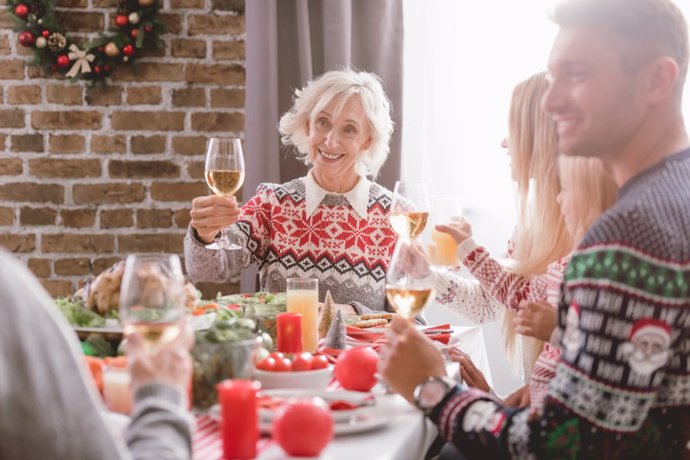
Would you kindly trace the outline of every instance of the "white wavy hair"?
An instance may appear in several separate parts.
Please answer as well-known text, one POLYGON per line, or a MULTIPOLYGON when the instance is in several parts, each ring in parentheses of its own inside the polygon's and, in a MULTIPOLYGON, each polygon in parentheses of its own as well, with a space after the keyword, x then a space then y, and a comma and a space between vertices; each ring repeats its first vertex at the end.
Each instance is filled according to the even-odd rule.
POLYGON ((280 118, 279 129, 283 144, 287 146, 294 145, 298 151, 297 157, 307 165, 310 165, 309 152, 309 139, 306 127, 332 100, 339 99, 333 117, 337 116, 346 102, 353 96, 359 97, 371 130, 371 142, 369 148, 361 154, 355 166, 357 174, 376 177, 386 160, 390 150, 389 143, 394 127, 390 112, 390 102, 384 91, 380 80, 375 74, 346 68, 327 72, 309 82, 302 90, 296 90, 291 109, 280 118))

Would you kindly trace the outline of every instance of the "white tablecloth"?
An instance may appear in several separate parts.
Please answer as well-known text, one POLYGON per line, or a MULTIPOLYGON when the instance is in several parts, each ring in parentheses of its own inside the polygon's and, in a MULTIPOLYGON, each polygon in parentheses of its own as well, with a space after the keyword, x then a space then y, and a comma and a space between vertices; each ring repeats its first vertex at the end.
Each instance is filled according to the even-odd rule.
MULTIPOLYGON (((378 410, 390 417, 390 422, 381 428, 369 432, 335 437, 319 458, 323 460, 416 460, 423 459, 424 455, 437 433, 435 426, 426 420, 423 414, 398 395, 383 395, 377 401, 378 410)), ((456 344, 471 357, 477 368, 483 372, 489 384, 492 384, 483 335, 480 327, 455 327, 451 342, 456 344)), ((274 460, 287 458, 283 450, 274 443, 259 455, 259 460, 274 460)), ((449 365, 449 370, 458 367, 449 365)))

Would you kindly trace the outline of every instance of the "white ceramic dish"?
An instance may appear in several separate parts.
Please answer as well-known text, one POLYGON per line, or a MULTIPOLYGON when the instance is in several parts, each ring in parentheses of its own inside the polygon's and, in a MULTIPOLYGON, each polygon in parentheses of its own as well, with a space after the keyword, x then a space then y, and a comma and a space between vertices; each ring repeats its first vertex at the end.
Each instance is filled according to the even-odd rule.
MULTIPOLYGON (((334 435, 339 436, 354 434, 374 430, 384 426, 391 420, 380 412, 372 408, 340 421, 334 421, 333 429, 334 435)), ((272 432, 272 420, 266 420, 259 418, 259 429, 262 433, 269 434, 272 432)), ((217 404, 211 407, 208 413, 209 417, 217 422, 220 422, 220 406, 217 404)))
POLYGON ((332 378, 333 366, 329 366, 328 368, 305 371, 297 371, 281 372, 263 371, 258 369, 254 369, 253 374, 253 378, 261 383, 261 390, 282 389, 302 389, 325 390, 332 378))
MULTIPOLYGON (((266 397, 278 400, 288 400, 292 398, 308 398, 319 397, 325 400, 329 407, 333 401, 343 401, 354 405, 361 406, 353 409, 337 410, 331 410, 334 422, 348 422, 354 417, 365 414, 371 413, 375 408, 376 400, 373 394, 367 393, 343 390, 327 391, 303 390, 282 389, 280 390, 271 390, 261 391, 260 395, 266 397)), ((277 409, 259 408, 259 420, 269 422, 273 419, 277 409)))

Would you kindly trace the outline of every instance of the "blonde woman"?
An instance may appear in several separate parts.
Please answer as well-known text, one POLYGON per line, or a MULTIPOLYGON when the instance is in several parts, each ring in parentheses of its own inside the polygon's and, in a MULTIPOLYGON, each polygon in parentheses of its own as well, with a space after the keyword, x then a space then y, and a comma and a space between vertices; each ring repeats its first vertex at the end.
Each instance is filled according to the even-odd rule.
MULTIPOLYGON (((566 226, 576 243, 580 242, 587 231, 596 219, 615 202, 618 189, 612 177, 606 172, 599 158, 571 157, 560 156, 558 161, 561 184, 561 191, 557 197, 566 226)), ((560 354, 558 343, 559 337, 552 337, 556 331, 556 313, 557 298, 560 293, 560 282, 550 286, 547 293, 548 304, 523 302, 515 318, 515 332, 545 342, 543 350, 533 366, 529 383, 530 407, 534 410, 541 410, 544 398, 548 392, 548 384, 555 375, 555 370, 560 354)))
MULTIPOLYGON (((556 198, 561 189, 557 165, 557 136, 551 120, 540 108, 540 101, 548 86, 545 73, 538 73, 517 85, 513 92, 510 111, 508 136, 501 146, 507 147, 511 160, 512 177, 516 184, 518 207, 518 221, 513 239, 509 242, 505 262, 501 263, 490 255, 488 251, 474 240, 470 224, 462 218, 436 228, 451 235, 458 244, 458 256, 477 280, 464 279, 453 273, 436 273, 436 301, 453 311, 479 324, 498 320, 504 314, 505 343, 508 356, 513 357, 516 348, 517 336, 513 323, 513 317, 521 301, 536 299, 556 302, 556 297, 550 298, 551 287, 559 285, 574 240, 567 230, 556 198)), ((521 369, 526 380, 530 374, 533 363, 541 352, 542 342, 527 337, 518 351, 522 358, 521 369)), ((478 388, 489 389, 483 378, 466 357, 455 355, 462 365, 463 378, 469 383, 475 382, 478 388)))

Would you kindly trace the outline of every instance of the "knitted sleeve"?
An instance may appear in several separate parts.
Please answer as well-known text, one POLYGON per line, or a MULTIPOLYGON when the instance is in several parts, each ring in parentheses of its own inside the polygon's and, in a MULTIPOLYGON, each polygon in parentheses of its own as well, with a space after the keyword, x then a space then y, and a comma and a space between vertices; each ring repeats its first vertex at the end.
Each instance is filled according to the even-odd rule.
POLYGON ((240 245, 242 249, 235 251, 220 251, 206 248, 206 245, 199 240, 194 229, 190 226, 184 241, 185 264, 189 275, 195 280, 216 282, 229 280, 239 275, 242 269, 253 263, 261 264, 270 239, 270 220, 275 200, 273 200, 274 184, 260 184, 255 195, 243 207, 238 221, 225 230, 230 240, 236 244, 240 245))
POLYGON ((663 262, 631 247, 618 244, 600 244, 577 250, 566 272, 564 292, 559 305, 559 323, 564 330, 561 342, 562 352, 541 413, 530 415, 530 411, 503 407, 485 394, 477 391, 458 391, 431 415, 442 435, 457 446, 467 458, 526 458, 531 455, 537 458, 682 458, 690 426, 690 373, 688 369, 690 316, 689 305, 690 263, 663 262))

